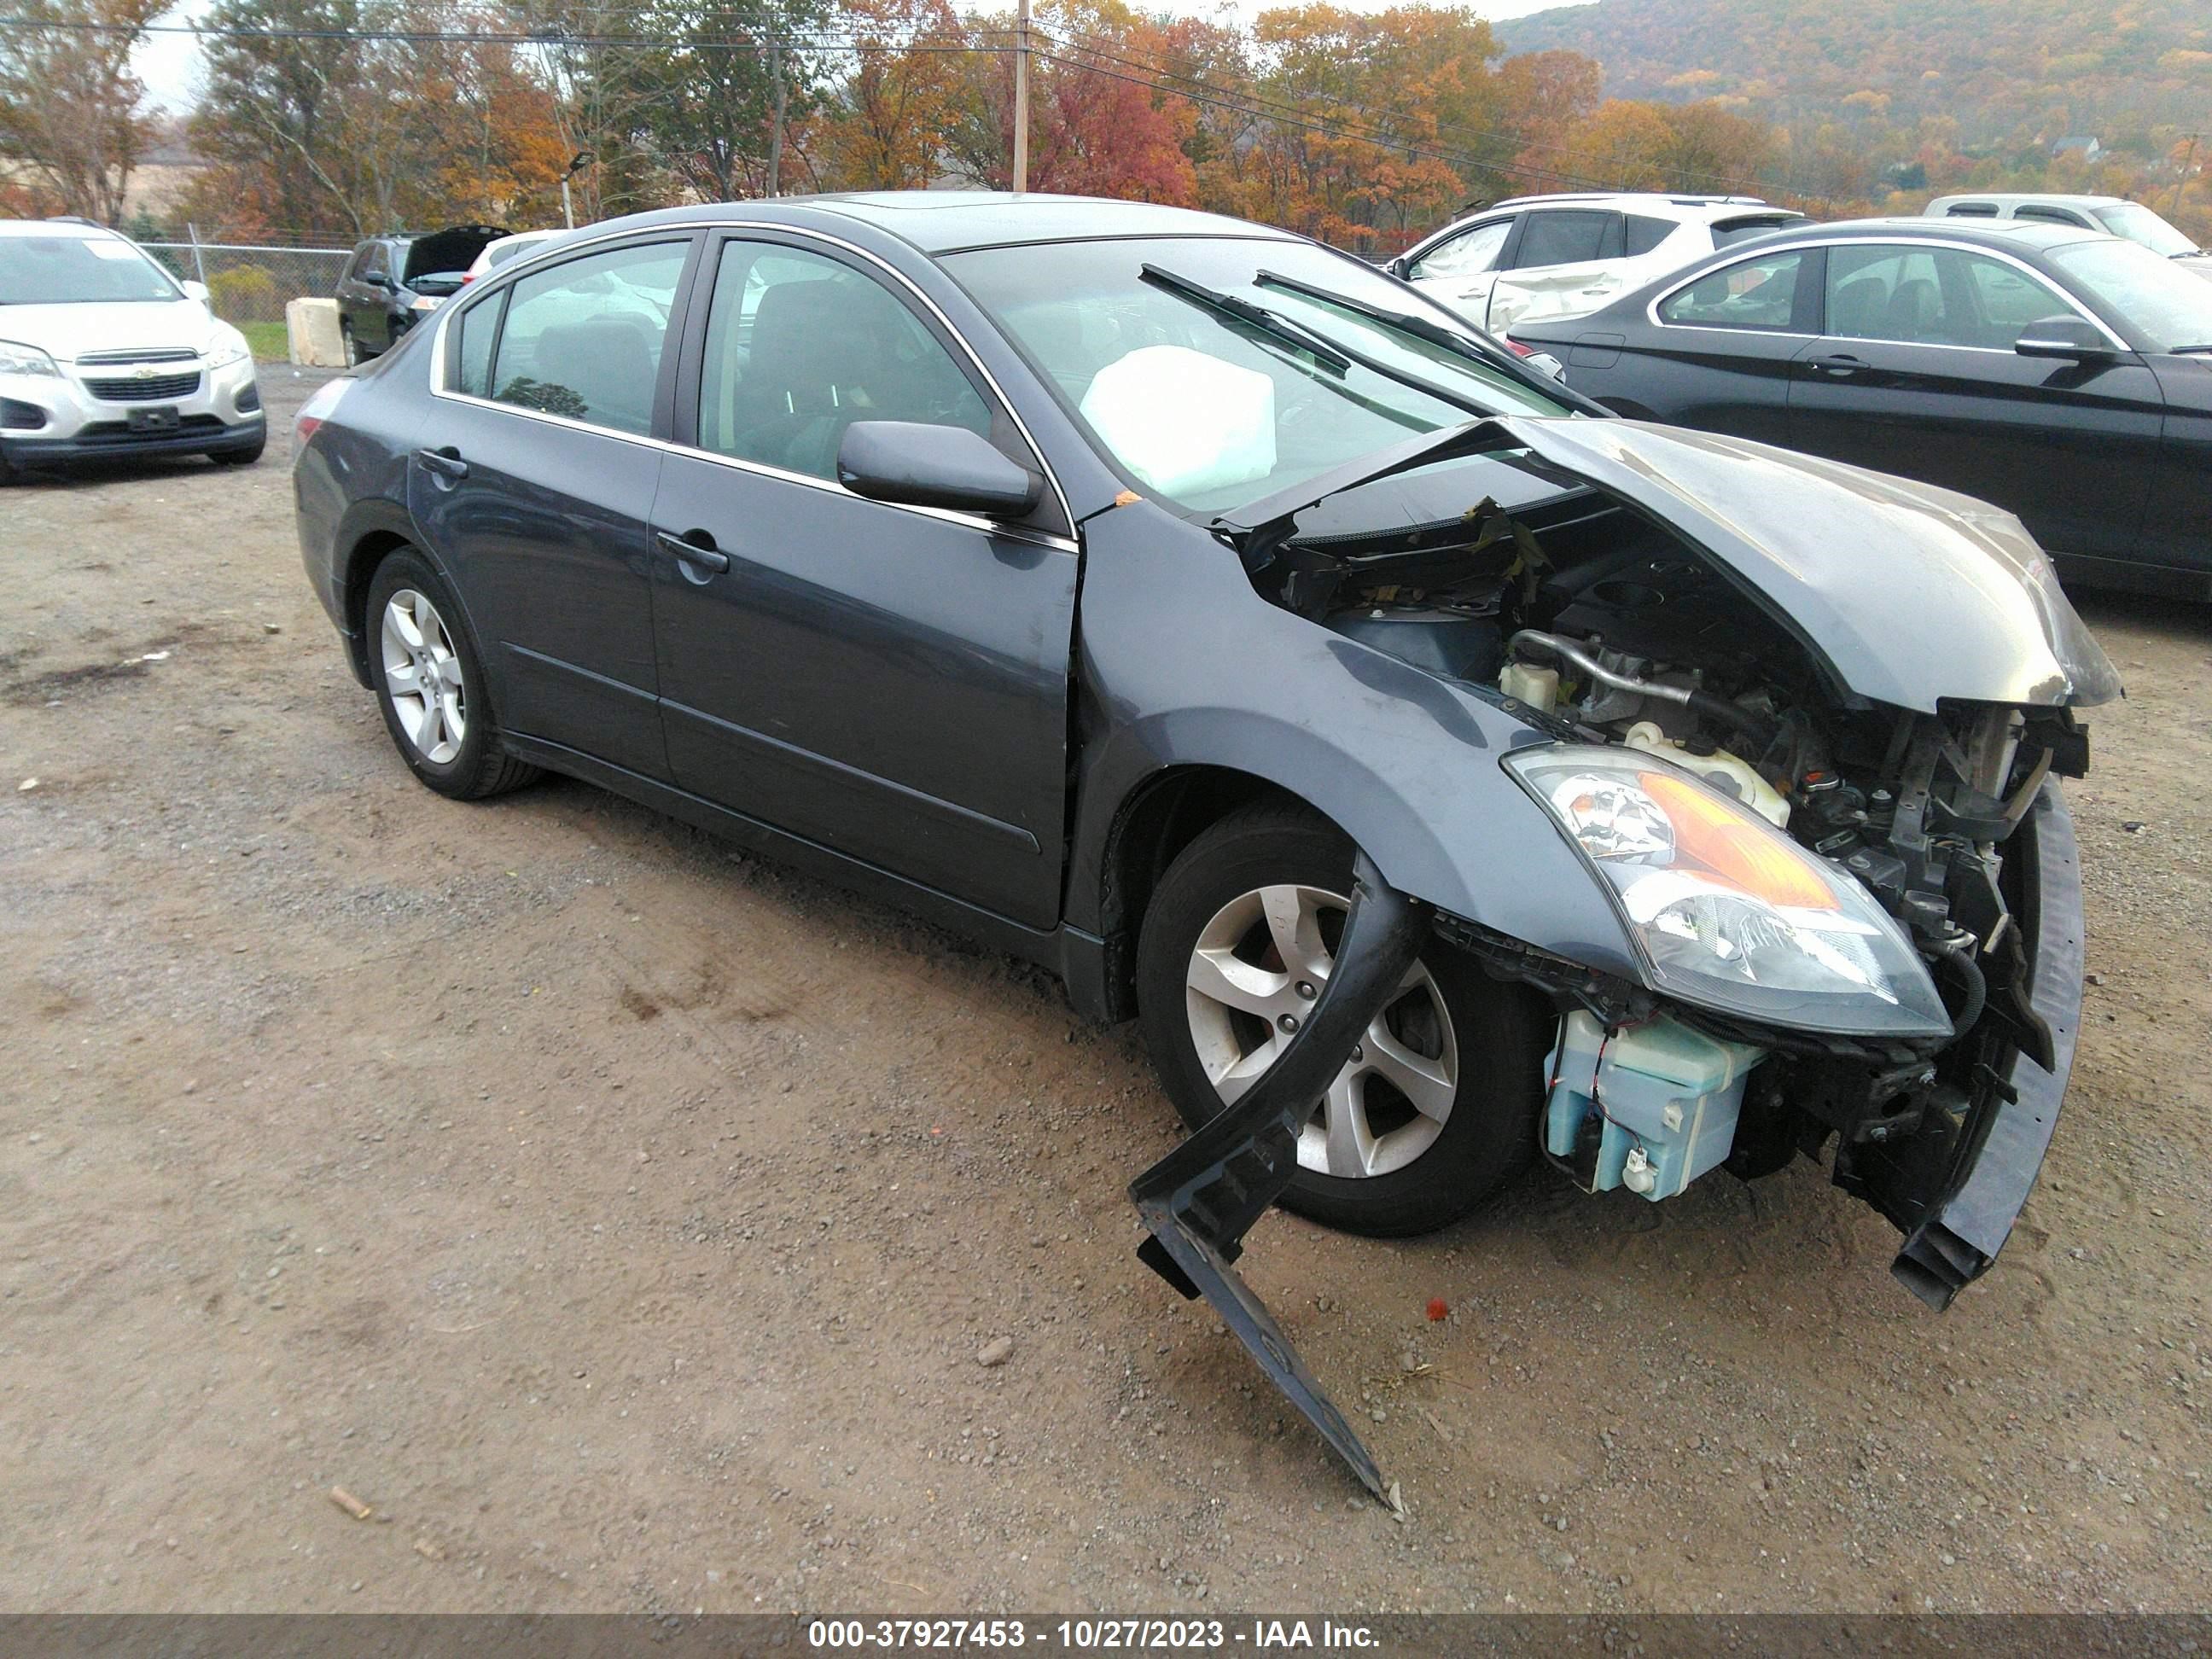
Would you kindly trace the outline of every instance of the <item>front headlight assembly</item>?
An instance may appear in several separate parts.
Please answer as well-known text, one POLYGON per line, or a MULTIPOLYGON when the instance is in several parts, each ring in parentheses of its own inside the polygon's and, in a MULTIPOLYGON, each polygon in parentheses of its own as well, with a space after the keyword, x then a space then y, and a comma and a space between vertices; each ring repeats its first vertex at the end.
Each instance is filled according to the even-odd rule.
POLYGON ((57 376, 59 372, 53 358, 45 351, 30 345, 0 340, 0 374, 57 376))
POLYGON ((250 356, 250 347, 242 334, 234 329, 228 329, 211 337, 204 355, 207 369, 212 371, 226 368, 250 356))
POLYGON ((1597 746, 1560 745, 1526 748, 1505 758, 1504 767, 1537 799, 1608 889, 1646 966, 1650 988, 1681 1001, 1772 1025, 1842 1035, 1948 1036, 1953 1024, 1920 957, 1902 929, 1850 874, 1807 850, 1764 819, 1682 771, 1635 751, 1597 746))

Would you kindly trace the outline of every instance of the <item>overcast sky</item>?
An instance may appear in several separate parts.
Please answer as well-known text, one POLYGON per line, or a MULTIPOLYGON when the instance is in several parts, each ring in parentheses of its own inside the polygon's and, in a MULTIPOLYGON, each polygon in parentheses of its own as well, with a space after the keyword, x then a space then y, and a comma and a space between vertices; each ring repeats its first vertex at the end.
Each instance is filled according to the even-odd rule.
MULTIPOLYGON (((150 36, 134 57, 134 67, 149 90, 150 100, 173 114, 185 113, 196 100, 202 85, 199 46, 196 38, 183 33, 150 36)), ((1214 0, 1135 0, 1136 8, 1143 12, 1158 9, 1178 15, 1208 15, 1224 9, 1247 22, 1260 11, 1288 0, 1234 0, 1224 8, 1214 0)), ((1472 9, 1492 20, 1516 17, 1563 3, 1561 0, 1472 0, 1472 9)), ((160 20, 166 24, 188 21, 204 9, 198 0, 187 0, 160 20)), ((1389 0, 1336 0, 1349 9, 1364 12, 1383 9, 1389 0)))

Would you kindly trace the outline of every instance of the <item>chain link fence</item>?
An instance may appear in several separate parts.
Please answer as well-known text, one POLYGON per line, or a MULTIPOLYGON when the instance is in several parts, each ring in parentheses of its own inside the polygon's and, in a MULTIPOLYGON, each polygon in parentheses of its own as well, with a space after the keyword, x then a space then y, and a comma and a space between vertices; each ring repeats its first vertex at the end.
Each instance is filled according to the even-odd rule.
POLYGON ((205 282, 216 315, 234 325, 284 323, 286 302, 298 297, 331 298, 351 253, 349 249, 316 249, 186 242, 140 244, 178 278, 205 282))

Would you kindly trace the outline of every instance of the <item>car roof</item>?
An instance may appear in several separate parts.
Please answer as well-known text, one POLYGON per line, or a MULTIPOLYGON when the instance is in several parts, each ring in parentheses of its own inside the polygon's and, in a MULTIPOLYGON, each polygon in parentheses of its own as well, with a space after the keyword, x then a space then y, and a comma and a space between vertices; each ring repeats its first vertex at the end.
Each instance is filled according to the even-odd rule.
POLYGON ((1961 241, 2001 249, 2038 252, 2087 240, 2118 240, 2102 232, 2045 221, 1936 218, 1911 216, 1791 225, 1734 244, 1724 252, 1731 255, 1788 240, 1920 240, 1961 241))
POLYGON ((2125 205, 2125 198, 2106 195, 2030 192, 1958 192, 1934 198, 1923 211, 1927 215, 1960 203, 1986 203, 2003 209, 2023 205, 2051 205, 2087 210, 2125 205))
POLYGON ((74 218, 47 218, 33 220, 0 219, 0 235, 16 236, 47 235, 70 235, 82 238, 101 237, 121 240, 129 240, 112 229, 74 218))
POLYGON ((635 216, 623 222, 643 226, 727 220, 735 211, 750 218, 817 224, 824 216, 863 222, 933 257, 972 248, 1061 241, 1150 237, 1227 237, 1246 240, 1299 240, 1294 234, 1225 216, 1146 203, 1079 196, 959 191, 910 191, 814 195, 684 207, 635 216))

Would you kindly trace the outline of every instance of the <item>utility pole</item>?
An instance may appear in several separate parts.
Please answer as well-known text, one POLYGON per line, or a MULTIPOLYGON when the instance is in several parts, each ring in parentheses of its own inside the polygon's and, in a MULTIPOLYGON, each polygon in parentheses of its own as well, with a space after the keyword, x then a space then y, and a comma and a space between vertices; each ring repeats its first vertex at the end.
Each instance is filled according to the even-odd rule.
POLYGON ((1012 190, 1018 194, 1027 190, 1028 172, 1030 33, 1030 0, 1018 0, 1015 68, 1012 174, 1012 190))
MULTIPOLYGON (((780 40, 771 45, 769 57, 773 102, 772 124, 766 173, 765 195, 773 198, 780 195, 780 177, 785 134, 787 92, 783 68, 781 43, 780 40)), ((781 28, 780 19, 774 26, 781 28)))
POLYGON ((2189 136, 2189 145, 2181 166, 2171 211, 2179 212, 2185 190, 2197 143, 2204 135, 2201 133, 2192 133, 2189 136))

